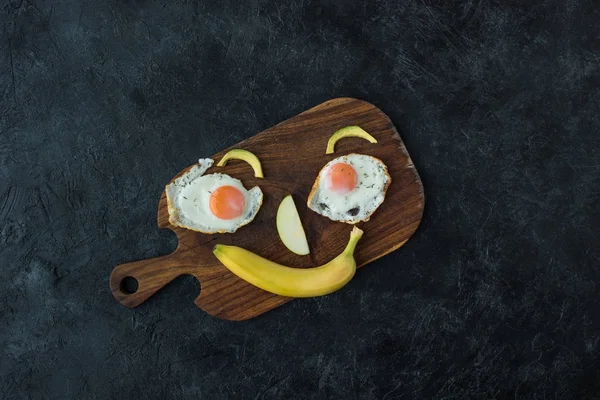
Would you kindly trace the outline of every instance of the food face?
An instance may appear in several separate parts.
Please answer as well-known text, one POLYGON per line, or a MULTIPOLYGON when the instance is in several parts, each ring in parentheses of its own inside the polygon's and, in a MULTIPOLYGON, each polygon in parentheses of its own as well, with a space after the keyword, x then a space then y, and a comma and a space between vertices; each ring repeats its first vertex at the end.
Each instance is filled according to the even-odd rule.
POLYGON ((200 159, 197 165, 175 180, 166 187, 166 191, 169 214, 169 221, 173 225, 204 233, 231 233, 252 221, 255 217, 262 203, 263 194, 259 186, 248 190, 242 185, 241 181, 225 174, 215 174, 203 175, 213 164, 213 159, 200 159))
MULTIPOLYGON (((205 233, 217 233, 234 232, 254 219, 262 203, 262 191, 258 186, 247 191, 240 181, 225 174, 203 174, 214 164, 212 159, 201 159, 198 164, 168 185, 166 191, 170 224, 205 233)), ((306 202, 311 210, 332 220, 353 224, 363 221, 367 221, 384 200, 386 192, 391 182, 386 165, 377 158, 362 154, 347 154, 328 162, 320 171, 306 202)), ((352 278, 356 269, 356 262, 353 255, 356 244, 362 235, 362 231, 354 226, 347 248, 332 261, 319 267, 308 269, 292 268, 277 264, 244 249, 234 246, 216 245, 213 252, 223 265, 239 277, 256 286, 279 295, 298 297, 309 297, 327 294, 340 288, 352 278)), ((289 194, 279 206, 276 221, 277 230, 284 245, 291 251, 299 255, 307 255, 310 251, 299 215, 292 198, 289 194)), ((230 158, 244 160, 254 169, 255 177, 263 178, 262 168, 258 159, 254 154, 242 149, 236 149, 227 153, 217 165, 224 167, 230 158)), ((345 127, 333 134, 328 143, 326 154, 333 153, 336 141, 348 137, 359 137, 377 144, 376 139, 359 127, 345 127)))
POLYGON ((355 224, 361 221, 368 221, 370 217, 384 200, 386 192, 391 180, 386 167, 381 160, 371 156, 360 154, 350 154, 335 159, 326 164, 320 172, 313 186, 307 202, 308 207, 315 212, 332 220, 355 224))

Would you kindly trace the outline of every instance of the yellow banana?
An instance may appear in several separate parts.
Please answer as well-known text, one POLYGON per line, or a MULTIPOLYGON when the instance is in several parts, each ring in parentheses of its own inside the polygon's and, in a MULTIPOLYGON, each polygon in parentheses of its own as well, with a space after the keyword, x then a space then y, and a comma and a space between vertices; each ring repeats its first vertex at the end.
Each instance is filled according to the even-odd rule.
POLYGON ((240 247, 217 244, 213 252, 222 264, 237 276, 258 287, 269 292, 288 297, 309 297, 325 295, 338 290, 350 281, 356 272, 356 263, 354 257, 354 252, 356 245, 364 232, 355 226, 352 231, 347 245, 343 252, 332 260, 322 266, 311 268, 293 268, 281 265, 266 259, 240 247))

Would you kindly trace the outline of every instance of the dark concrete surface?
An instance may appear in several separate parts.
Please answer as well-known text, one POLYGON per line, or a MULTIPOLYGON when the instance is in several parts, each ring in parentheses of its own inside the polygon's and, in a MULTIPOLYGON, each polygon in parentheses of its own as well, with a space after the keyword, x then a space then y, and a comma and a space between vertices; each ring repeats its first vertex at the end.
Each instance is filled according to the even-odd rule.
POLYGON ((3 0, 0 7, 0 399, 471 399, 600 399, 600 333, 600 7, 592 0, 542 1, 528 7, 520 1, 280 1, 101 1, 3 0), (295 301, 256 319, 240 323, 216 320, 193 305, 200 286, 192 277, 181 277, 141 307, 131 310, 116 303, 107 287, 110 270, 119 263, 169 253, 176 245, 174 234, 156 229, 156 205, 164 183, 185 166, 321 102, 337 96, 352 96, 372 102, 389 114, 404 139, 423 180, 428 201, 421 228, 403 248, 359 271, 347 288, 327 297, 295 301))

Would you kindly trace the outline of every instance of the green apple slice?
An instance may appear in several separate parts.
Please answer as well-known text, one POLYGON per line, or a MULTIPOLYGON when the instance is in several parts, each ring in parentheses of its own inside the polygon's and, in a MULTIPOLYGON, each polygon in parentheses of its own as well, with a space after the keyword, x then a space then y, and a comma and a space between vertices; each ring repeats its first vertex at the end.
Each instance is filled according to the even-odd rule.
POLYGON ((309 247, 303 227, 295 204, 291 195, 287 195, 282 201, 279 206, 276 218, 276 223, 279 236, 284 245, 292 252, 299 255, 306 255, 310 253, 309 247))

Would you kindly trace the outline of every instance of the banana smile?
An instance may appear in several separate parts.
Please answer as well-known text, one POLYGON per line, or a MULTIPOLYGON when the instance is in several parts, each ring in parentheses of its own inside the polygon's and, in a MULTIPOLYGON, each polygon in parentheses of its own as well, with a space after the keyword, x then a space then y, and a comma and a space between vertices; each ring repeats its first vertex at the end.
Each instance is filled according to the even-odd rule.
POLYGON ((355 248, 363 233, 361 229, 354 226, 346 247, 338 256, 322 266, 311 268, 294 268, 278 264, 240 247, 217 244, 213 251, 218 260, 233 273, 242 279, 266 291, 276 294, 289 297, 310 297, 326 295, 339 289, 348 283, 354 275, 356 270, 356 263, 354 257, 355 248))

